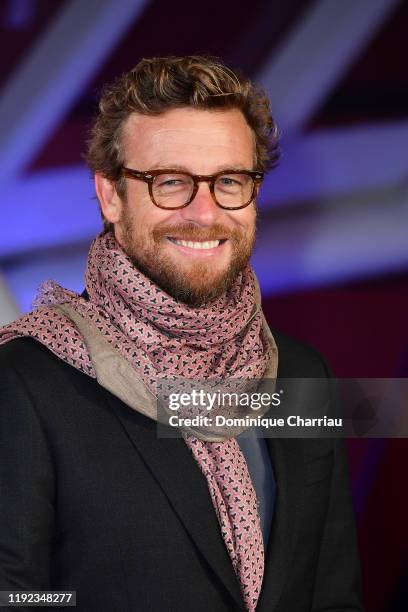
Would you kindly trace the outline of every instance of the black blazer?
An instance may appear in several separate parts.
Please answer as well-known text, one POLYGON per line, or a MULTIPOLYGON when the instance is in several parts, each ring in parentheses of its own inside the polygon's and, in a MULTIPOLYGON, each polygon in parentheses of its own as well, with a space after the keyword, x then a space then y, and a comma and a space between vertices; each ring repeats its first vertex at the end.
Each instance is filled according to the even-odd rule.
MULTIPOLYGON (((186 444, 180 439, 157 438, 156 423, 131 409, 89 377, 63 362, 40 344, 26 337, 0 347, 0 589, 77 590, 77 610, 101 612, 224 612, 244 609, 239 586, 221 535, 205 479, 186 444)), ((277 483, 277 498, 266 559, 264 582, 257 610, 274 612, 339 611, 361 610, 359 565, 344 446, 342 440, 316 439, 267 439, 277 483)), ((279 349, 279 377, 327 377, 326 364, 314 350, 273 331, 279 349)))

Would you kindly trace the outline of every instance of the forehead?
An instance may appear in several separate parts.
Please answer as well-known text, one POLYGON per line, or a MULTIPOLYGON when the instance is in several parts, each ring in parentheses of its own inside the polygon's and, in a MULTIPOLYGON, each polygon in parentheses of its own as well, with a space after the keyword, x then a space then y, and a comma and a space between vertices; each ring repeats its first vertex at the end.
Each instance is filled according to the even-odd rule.
POLYGON ((160 167, 171 167, 171 164, 183 165, 196 171, 205 173, 211 165, 242 165, 249 168, 253 163, 255 147, 254 136, 243 115, 240 110, 213 111, 182 108, 171 110, 156 116, 149 116, 132 113, 125 123, 122 132, 122 144, 126 164, 132 165, 138 169, 151 169, 155 166, 160 167))

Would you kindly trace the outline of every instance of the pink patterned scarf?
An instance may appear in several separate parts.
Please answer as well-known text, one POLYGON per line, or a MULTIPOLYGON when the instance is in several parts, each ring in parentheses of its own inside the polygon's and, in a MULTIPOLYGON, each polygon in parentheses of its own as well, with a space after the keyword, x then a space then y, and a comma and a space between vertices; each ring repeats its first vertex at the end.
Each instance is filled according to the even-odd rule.
MULTIPOLYGON (((276 350, 265 335, 263 315, 259 309, 254 316, 256 281, 249 265, 239 276, 230 290, 209 304, 196 308, 178 302, 138 271, 110 233, 103 233, 96 238, 90 249, 86 274, 87 299, 50 281, 44 284, 36 301, 37 309, 0 330, 0 344, 21 336, 29 336, 44 344, 60 358, 89 376, 96 377, 92 361, 82 337, 72 320, 52 306, 58 304, 69 304, 129 362, 151 392, 155 394, 158 378, 174 377, 204 379, 238 377, 245 379, 262 378, 268 364, 277 359, 276 350)), ((255 610, 262 584, 264 561, 264 550, 256 496, 244 457, 235 438, 220 442, 206 442, 192 436, 185 436, 185 440, 206 478, 225 544, 229 553, 248 610, 255 610)))

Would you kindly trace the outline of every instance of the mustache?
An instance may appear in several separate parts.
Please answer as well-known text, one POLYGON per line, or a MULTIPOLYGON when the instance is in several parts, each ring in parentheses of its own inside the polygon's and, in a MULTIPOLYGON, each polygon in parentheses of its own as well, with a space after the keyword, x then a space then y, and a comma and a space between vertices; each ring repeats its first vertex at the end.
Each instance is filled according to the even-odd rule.
POLYGON ((191 223, 179 224, 165 225, 157 227, 152 232, 154 240, 159 241, 165 238, 170 237, 184 240, 197 241, 206 241, 226 239, 235 240, 239 240, 242 234, 242 232, 238 229, 230 229, 221 224, 215 224, 209 227, 201 227, 191 223))

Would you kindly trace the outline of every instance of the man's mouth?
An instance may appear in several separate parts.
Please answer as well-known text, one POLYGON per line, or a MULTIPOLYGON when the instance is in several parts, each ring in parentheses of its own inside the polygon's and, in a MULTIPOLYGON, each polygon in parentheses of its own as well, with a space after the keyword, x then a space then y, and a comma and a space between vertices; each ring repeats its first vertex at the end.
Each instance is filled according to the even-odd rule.
POLYGON ((179 246, 200 250, 211 249, 217 248, 217 247, 226 242, 227 239, 221 239, 206 241, 192 241, 180 239, 168 236, 168 240, 173 243, 179 246))

